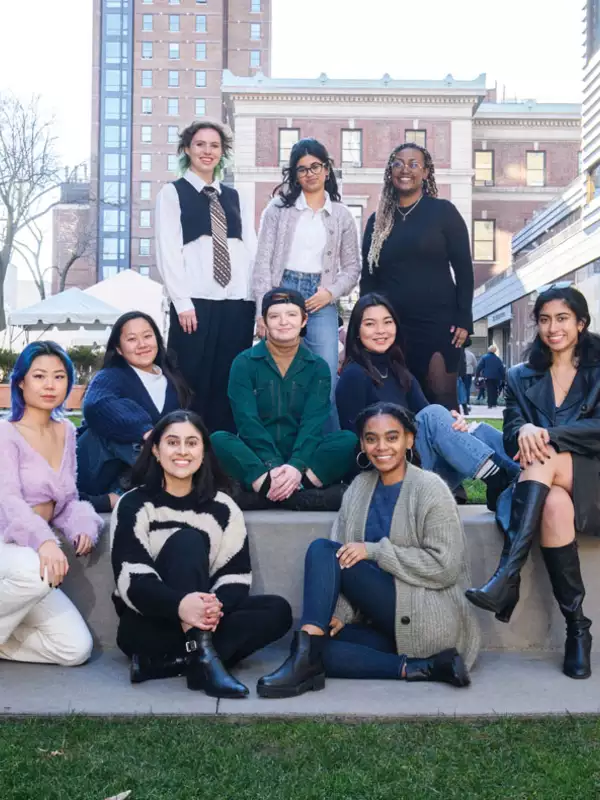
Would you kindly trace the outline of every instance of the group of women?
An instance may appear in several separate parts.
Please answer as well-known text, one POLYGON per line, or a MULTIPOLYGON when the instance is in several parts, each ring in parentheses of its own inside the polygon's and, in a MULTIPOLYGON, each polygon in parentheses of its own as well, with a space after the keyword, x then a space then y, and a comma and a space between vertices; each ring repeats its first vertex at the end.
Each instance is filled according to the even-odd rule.
POLYGON ((567 623, 564 672, 575 679, 590 676, 591 622, 583 613, 584 592, 575 534, 600 532, 598 489, 600 446, 600 338, 591 333, 586 299, 574 288, 553 288, 539 295, 534 311, 538 331, 525 363, 509 371, 504 435, 482 424, 471 429, 454 409, 459 356, 471 330, 472 270, 466 229, 454 205, 438 198, 430 154, 410 143, 395 149, 387 163, 381 201, 364 234, 361 296, 348 325, 344 365, 337 381, 337 298, 351 290, 360 274, 358 239, 351 214, 341 203, 330 159, 320 142, 302 139, 293 149, 282 183, 264 214, 255 253, 252 227, 234 190, 219 183, 218 174, 232 142, 219 124, 196 123, 181 134, 184 177, 162 189, 157 206, 157 257, 172 304, 168 351, 152 318, 135 311, 120 318, 109 337, 104 364, 86 392, 80 436, 61 413, 75 376, 67 353, 49 341, 26 346, 11 376, 12 406, 9 419, 1 421, 0 502, 0 658, 72 665, 86 661, 93 643, 81 616, 59 588, 69 567, 55 532, 62 532, 79 557, 91 552, 102 524, 96 511, 112 509, 111 540, 119 646, 131 660, 131 682, 184 674, 189 688, 219 697, 245 697, 249 691, 230 671, 239 661, 286 634, 293 622, 286 599, 251 594, 252 572, 245 521, 211 445, 210 431, 233 427, 225 390, 231 360, 253 341, 254 301, 276 285, 298 290, 305 298, 309 315, 306 345, 326 360, 335 379, 330 426, 353 430, 358 435, 357 475, 347 489, 330 538, 310 545, 304 564, 304 608, 289 656, 278 670, 260 679, 256 690, 262 697, 287 697, 323 688, 326 677, 433 680, 466 687, 480 644, 472 603, 507 623, 519 598, 520 573, 538 533, 556 601, 567 623), (452 491, 466 476, 483 478, 505 540, 498 569, 484 586, 471 589, 465 540, 452 491))

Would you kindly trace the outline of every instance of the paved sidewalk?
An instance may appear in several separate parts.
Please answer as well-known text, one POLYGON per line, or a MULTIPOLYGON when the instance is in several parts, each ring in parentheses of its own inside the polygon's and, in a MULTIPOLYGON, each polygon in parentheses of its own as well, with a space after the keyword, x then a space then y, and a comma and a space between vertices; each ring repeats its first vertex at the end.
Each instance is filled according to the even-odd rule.
POLYGON ((470 405, 471 411, 467 418, 469 419, 503 419, 504 406, 498 406, 491 409, 484 405, 470 405))
POLYGON ((72 669, 0 661, 0 715, 60 715, 72 713, 91 715, 205 715, 270 717, 389 718, 456 716, 535 715, 600 713, 600 657, 594 656, 596 672, 589 680, 575 682, 560 672, 561 655, 557 653, 484 653, 472 675, 473 683, 468 689, 458 689, 443 684, 382 681, 328 680, 325 690, 289 700, 267 700, 256 697, 255 686, 258 677, 279 665, 286 651, 279 647, 269 649, 258 657, 250 660, 235 673, 251 688, 250 698, 238 701, 210 699, 201 693, 187 691, 183 678, 149 682, 135 686, 129 685, 126 659, 116 650, 95 656, 89 665, 72 669))

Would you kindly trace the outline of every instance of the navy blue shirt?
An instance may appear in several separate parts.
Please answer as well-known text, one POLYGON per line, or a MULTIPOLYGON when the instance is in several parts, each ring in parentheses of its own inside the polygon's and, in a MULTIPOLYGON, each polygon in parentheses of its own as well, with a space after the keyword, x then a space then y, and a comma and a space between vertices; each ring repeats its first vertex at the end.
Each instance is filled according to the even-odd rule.
POLYGON ((379 480, 372 497, 368 513, 365 531, 365 541, 370 542, 377 542, 384 538, 388 538, 390 532, 392 519, 394 511, 402 486, 402 481, 389 485, 385 485, 379 480))

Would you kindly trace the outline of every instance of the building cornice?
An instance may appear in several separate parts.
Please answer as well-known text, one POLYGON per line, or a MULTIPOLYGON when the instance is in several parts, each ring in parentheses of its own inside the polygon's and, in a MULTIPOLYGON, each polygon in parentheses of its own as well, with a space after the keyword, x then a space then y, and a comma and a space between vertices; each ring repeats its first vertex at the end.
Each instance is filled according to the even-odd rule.
POLYGON ((224 92, 231 99, 235 101, 269 101, 288 104, 298 101, 329 104, 334 103, 388 104, 403 105, 474 105, 480 98, 476 95, 458 95, 398 94, 388 95, 331 93, 327 94, 299 93, 275 93, 269 92, 259 93, 239 92, 231 91, 224 87, 224 92))
POLYGON ((479 117, 475 116, 473 120, 474 127, 533 127, 537 128, 542 127, 572 128, 576 129, 581 127, 581 119, 569 117, 565 118, 549 118, 545 117, 539 118, 514 118, 495 118, 479 117))

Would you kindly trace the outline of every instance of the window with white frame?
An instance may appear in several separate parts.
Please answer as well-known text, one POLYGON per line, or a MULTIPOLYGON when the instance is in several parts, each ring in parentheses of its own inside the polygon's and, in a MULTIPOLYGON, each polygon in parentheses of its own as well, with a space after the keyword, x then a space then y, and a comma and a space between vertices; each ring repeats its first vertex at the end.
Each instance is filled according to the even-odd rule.
POLYGON ((473 260, 478 261, 495 261, 495 220, 483 219, 473 220, 473 260))
POLYGON ((476 186, 489 186, 494 185, 494 150, 476 150, 474 154, 474 163, 475 175, 474 180, 476 186))
POLYGON ((151 240, 148 238, 139 238, 139 256, 149 256, 151 249, 151 240))
POLYGON ((151 154, 141 154, 140 159, 140 167, 141 171, 152 171, 152 158, 151 154))
POLYGON ((198 61, 202 61, 206 60, 207 56, 207 48, 206 43, 202 42, 196 42, 195 45, 195 59, 198 61))
POLYGON ((141 71, 141 84, 143 88, 151 88, 153 84, 153 71, 148 69, 141 71))
POLYGON ((179 159, 177 155, 173 154, 168 154, 168 160, 167 167, 169 172, 175 173, 178 171, 179 163, 179 159))
POLYGON ((546 185, 546 153, 543 151, 528 151, 526 155, 527 160, 526 163, 527 173, 526 177, 528 186, 539 187, 546 185))
POLYGON ((180 14, 169 14, 169 32, 175 33, 180 32, 180 14))
MULTIPOLYGON (((362 236, 363 207, 360 205, 352 204, 349 202, 347 206, 349 209, 355 222, 359 236, 362 236)), ((349 201, 353 198, 347 198, 349 201)))
POLYGON ((151 211, 143 208, 140 212, 139 225, 142 228, 147 228, 151 227, 151 211))
POLYGON ((176 88, 180 86, 179 79, 179 71, 175 70, 168 70, 168 86, 171 88, 176 88))
POLYGON ((142 42, 141 47, 141 55, 142 59, 151 59, 153 56, 153 42, 142 42))
POLYGON ((153 109, 153 102, 152 98, 142 98, 142 114, 151 114, 153 109))
POLYGON ((288 163, 292 147, 299 139, 300 129, 290 128, 279 129, 279 138, 278 145, 279 163, 283 165, 288 163))
POLYGON ((358 129, 347 129, 341 131, 342 141, 342 165, 357 167, 362 166, 362 130, 358 129))
POLYGON ((180 47, 179 43, 169 43, 168 56, 170 60, 178 60, 180 57, 180 47))
POLYGON ((141 143, 152 143, 152 126, 148 126, 144 125, 145 126, 141 126, 141 143))
POLYGON ((178 143, 179 139, 179 134, 177 126, 173 126, 169 125, 168 128, 168 135, 167 139, 168 143, 178 143))
POLYGON ((151 201, 151 182, 147 181, 141 181, 140 186, 139 197, 140 201, 151 201))
POLYGON ((250 23, 250 40, 261 40, 261 23, 250 23))
POLYGON ((207 75, 206 71, 202 70, 195 70, 195 86, 198 88, 202 88, 206 87, 207 83, 207 75))
POLYGON ((206 116, 206 100, 203 98, 196 98, 195 103, 195 116, 197 117, 206 116))
POLYGON ((207 33, 207 19, 206 15, 196 15, 195 22, 195 33, 207 33))
POLYGON ((261 50, 250 50, 250 68, 259 68, 261 65, 261 50))
POLYGON ((405 129, 405 142, 414 143, 421 147, 426 148, 427 135, 425 130, 419 129, 405 129))
POLYGON ((152 32, 153 28, 153 14, 142 14, 142 32, 152 32))
POLYGON ((261 11, 261 0, 251 0, 250 4, 251 8, 250 9, 251 13, 260 13, 261 11))
POLYGON ((170 116, 179 116, 179 98, 167 98, 167 114, 170 116))

